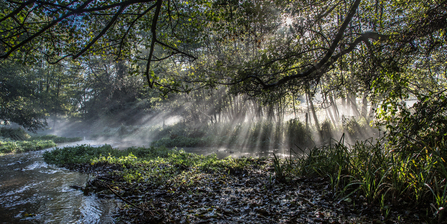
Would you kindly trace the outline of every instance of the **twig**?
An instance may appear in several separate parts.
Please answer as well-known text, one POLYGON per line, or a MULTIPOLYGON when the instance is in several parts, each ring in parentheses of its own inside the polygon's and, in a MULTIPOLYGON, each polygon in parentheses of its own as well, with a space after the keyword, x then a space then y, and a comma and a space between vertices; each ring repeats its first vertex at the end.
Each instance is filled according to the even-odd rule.
POLYGON ((137 206, 131 202, 125 199, 117 193, 108 185, 107 186, 111 192, 121 199, 122 200, 128 204, 144 212, 149 212, 153 217, 154 215, 151 211, 143 209, 137 206))

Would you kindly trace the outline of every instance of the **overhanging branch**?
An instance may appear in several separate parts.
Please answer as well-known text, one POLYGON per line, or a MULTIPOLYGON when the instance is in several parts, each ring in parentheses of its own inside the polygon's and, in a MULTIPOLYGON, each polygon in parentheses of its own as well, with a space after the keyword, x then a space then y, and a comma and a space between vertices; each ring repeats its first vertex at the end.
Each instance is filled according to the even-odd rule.
POLYGON ((112 19, 111 19, 107 25, 92 41, 77 54, 73 56, 73 60, 77 58, 87 51, 92 45, 96 43, 98 39, 102 37, 112 26, 116 21, 120 15, 126 7, 124 6, 123 6, 119 8, 119 9, 112 19))
POLYGON ((156 10, 153 19, 151 29, 152 37, 150 51, 149 56, 147 60, 147 62, 145 74, 147 78, 149 86, 151 89, 153 86, 153 84, 155 80, 151 82, 150 76, 149 74, 151 62, 155 45, 156 39, 156 29, 158 18, 161 8, 162 4, 162 0, 157 0, 156 5, 156 10))

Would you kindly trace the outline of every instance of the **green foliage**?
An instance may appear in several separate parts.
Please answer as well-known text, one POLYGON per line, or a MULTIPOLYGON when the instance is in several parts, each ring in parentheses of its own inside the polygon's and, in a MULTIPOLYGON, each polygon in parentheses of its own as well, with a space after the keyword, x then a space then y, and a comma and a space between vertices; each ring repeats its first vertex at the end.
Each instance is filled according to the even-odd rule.
MULTIPOLYGON (((393 112, 386 113, 384 110, 380 117, 382 120, 381 124, 386 125, 387 131, 389 132, 387 136, 389 147, 397 151, 415 152, 425 148, 430 152, 446 144, 447 138, 447 98, 443 92, 439 94, 432 94, 428 96, 420 95, 418 97, 418 101, 411 108, 407 108, 405 105, 397 104, 390 108, 393 112)), ((443 149, 441 153, 446 153, 443 149)))
POLYGON ((53 147, 57 146, 56 145, 53 141, 49 140, 34 140, 30 141, 0 141, 0 154, 3 153, 19 153, 31 151, 35 151, 53 147))
POLYGON ((258 164, 259 159, 245 158, 238 159, 228 158, 220 160, 214 155, 206 156, 188 153, 182 150, 152 147, 148 148, 129 148, 125 150, 120 150, 112 149, 108 144, 100 147, 94 147, 85 145, 80 146, 60 148, 44 153, 44 159, 48 163, 66 166, 74 164, 82 164, 92 166, 107 164, 113 165, 116 167, 122 167, 121 171, 114 171, 120 173, 127 182, 144 181, 149 181, 153 184, 167 184, 171 183, 175 186, 184 185, 191 185, 200 180, 201 172, 218 172, 224 174, 241 174, 245 167, 258 164))
POLYGON ((286 131, 288 139, 289 147, 298 146, 302 148, 310 147, 314 144, 312 139, 310 130, 306 127, 303 123, 296 119, 292 119, 287 122, 286 125, 287 130, 286 131))
POLYGON ((403 203, 413 204, 423 207, 432 212, 437 220, 442 214, 442 209, 445 204, 445 188, 447 177, 447 171, 445 166, 447 157, 445 151, 444 145, 428 154, 425 150, 412 153, 405 153, 389 150, 380 142, 373 143, 369 142, 358 142, 352 147, 345 146, 341 140, 334 145, 328 145, 310 150, 307 154, 297 160, 294 172, 300 175, 325 177, 329 178, 334 196, 339 200, 360 200, 360 195, 369 204, 380 204, 384 213, 389 213, 390 206, 398 206, 403 203))
POLYGON ((292 120, 285 123, 281 122, 265 121, 261 121, 254 122, 242 122, 235 125, 231 123, 226 123, 210 124, 195 128, 182 124, 178 124, 157 129, 152 131, 152 136, 156 136, 154 141, 151 144, 156 147, 162 146, 169 147, 207 147, 214 146, 237 147, 247 147, 251 150, 256 148, 265 149, 273 148, 277 149, 289 145, 293 146, 297 145, 307 147, 313 144, 311 137, 311 131, 305 128, 303 124, 297 120, 292 120))
POLYGON ((54 135, 34 136, 31 137, 26 131, 21 128, 8 128, 2 127, 0 130, 1 141, 0 146, 0 153, 18 153, 30 151, 34 151, 48 148, 56 146, 55 142, 56 143, 73 142, 83 140, 80 138, 71 138, 59 137, 54 135))
POLYGON ((57 148, 54 150, 44 153, 43 156, 46 162, 59 165, 62 164, 85 163, 89 163, 92 158, 97 157, 101 155, 107 155, 114 151, 110 145, 105 145, 101 147, 95 148, 91 146, 87 145, 82 145, 78 146, 61 148, 57 148))
POLYGON ((295 165, 292 159, 291 158, 282 160, 274 154, 273 155, 273 166, 276 178, 279 182, 285 182, 290 181, 293 176, 293 171, 295 167, 295 165))
POLYGON ((5 137, 3 138, 8 138, 12 140, 26 140, 30 138, 30 136, 26 131, 21 128, 11 128, 1 127, 0 130, 0 136, 5 137))
POLYGON ((9 122, 14 122, 33 131, 45 126, 44 113, 38 99, 39 94, 34 91, 38 88, 37 78, 34 72, 30 68, 19 64, 12 60, 0 60, 0 82, 2 83, 0 86, 0 119, 9 122))
POLYGON ((351 118, 353 119, 349 119, 343 127, 343 131, 350 137, 353 139, 359 139, 367 137, 372 131, 372 127, 369 125, 365 118, 361 118, 357 119, 351 118))
POLYGON ((332 133, 333 128, 332 125, 331 121, 327 120, 325 120, 321 125, 320 131, 321 133, 322 138, 325 139, 331 139, 332 133))

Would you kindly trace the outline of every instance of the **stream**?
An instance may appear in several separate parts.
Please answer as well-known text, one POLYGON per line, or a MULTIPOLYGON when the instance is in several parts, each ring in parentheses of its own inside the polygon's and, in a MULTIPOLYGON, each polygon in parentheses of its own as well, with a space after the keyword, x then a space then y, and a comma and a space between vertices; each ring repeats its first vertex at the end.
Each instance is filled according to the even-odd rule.
MULTIPOLYGON (((112 216, 118 208, 119 202, 114 199, 99 199, 94 195, 84 196, 82 191, 71 188, 71 185, 84 186, 89 179, 89 175, 71 171, 48 164, 44 162, 42 155, 45 151, 52 150, 53 148, 44 150, 13 155, 0 156, 0 224, 7 223, 113 223, 115 222, 112 216)), ((82 141, 70 145, 85 144, 90 143, 82 141)), ((57 146, 60 147, 66 146, 70 144, 65 144, 57 146)))

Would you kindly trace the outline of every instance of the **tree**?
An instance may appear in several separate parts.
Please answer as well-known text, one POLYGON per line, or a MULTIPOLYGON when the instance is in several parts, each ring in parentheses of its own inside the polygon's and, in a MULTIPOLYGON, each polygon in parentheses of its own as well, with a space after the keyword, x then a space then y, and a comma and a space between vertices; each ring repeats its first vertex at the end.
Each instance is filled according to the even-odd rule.
POLYGON ((73 1, 66 0, 56 1, 44 1, 30 0, 25 2, 5 1, 0 2, 1 10, 0 15, 0 58, 4 59, 19 55, 23 62, 37 61, 41 59, 30 52, 37 51, 41 53, 49 63, 56 63, 66 58, 78 59, 86 55, 98 54, 105 55, 112 55, 119 59, 125 58, 134 62, 146 61, 146 67, 138 71, 144 74, 151 88, 156 84, 157 77, 151 70, 151 64, 178 55, 185 58, 195 59, 195 56, 187 52, 187 47, 181 44, 186 41, 190 44, 199 40, 193 33, 198 32, 206 25, 207 10, 211 3, 206 1, 196 0, 191 1, 173 0, 138 0, 104 1, 93 0, 73 1), (162 52, 156 55, 154 51, 158 48, 162 52), (141 55, 144 51, 145 55, 141 55))
POLYGON ((36 75, 29 68, 21 66, 10 61, 2 61, 0 64, 0 74, 2 74, 0 78, 0 119, 7 122, 14 122, 32 131, 42 128, 46 125, 45 116, 45 112, 40 103, 39 97, 39 93, 36 91, 38 88, 36 75))
MULTIPOLYGON (((5 9, 0 15, 0 58, 7 58, 14 55, 27 58, 26 53, 37 50, 43 54, 49 62, 54 63, 69 57, 88 60, 88 56, 97 54, 113 56, 117 59, 128 59, 132 64, 129 71, 144 75, 150 87, 158 86, 164 93, 171 91, 190 91, 195 88, 208 87, 214 88, 218 85, 231 86, 232 93, 241 93, 273 100, 305 90, 315 90, 322 82, 335 85, 329 88, 333 94, 349 99, 355 98, 360 87, 365 102, 372 91, 380 89, 391 82, 399 81, 406 67, 411 66, 419 61, 426 61, 445 45, 447 20, 446 0, 405 2, 397 0, 304 1, 300 0, 286 1, 251 0, 229 1, 134 0, 106 1, 85 0, 81 1, 29 1, 24 2, 2 1, 1 6, 5 9), (345 86, 344 80, 356 80, 355 85, 345 86), (178 67, 177 72, 169 72, 170 67, 178 67)), ((393 86, 399 89, 404 83, 393 86)), ((359 113, 366 114, 364 107, 359 113)))

